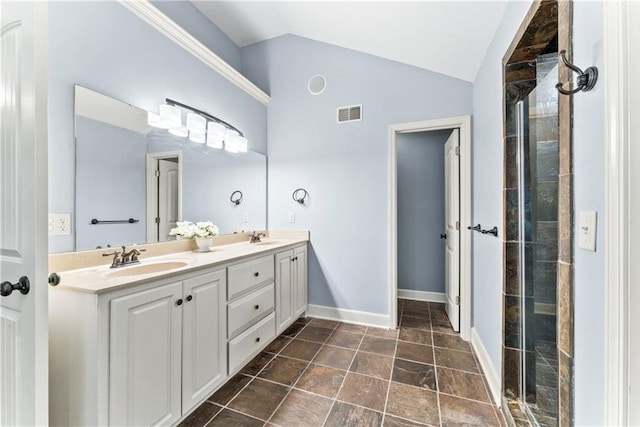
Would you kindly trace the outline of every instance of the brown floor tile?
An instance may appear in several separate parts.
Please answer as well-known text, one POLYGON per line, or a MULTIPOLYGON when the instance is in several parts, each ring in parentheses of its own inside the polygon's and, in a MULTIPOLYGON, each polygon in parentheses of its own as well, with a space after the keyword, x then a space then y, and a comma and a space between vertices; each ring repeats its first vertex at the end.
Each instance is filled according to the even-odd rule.
POLYGON ((439 367, 445 367, 476 373, 481 373, 471 352, 470 353, 436 347, 434 350, 435 351, 436 365, 439 367))
POLYGON ((326 422, 324 426, 331 427, 375 427, 381 425, 383 417, 381 413, 360 407, 354 406, 347 403, 336 401, 333 406, 326 422))
POLYGON ((273 354, 267 353, 262 352, 249 362, 240 372, 248 375, 255 376, 274 356, 273 354))
POLYGON ((428 310, 429 306, 429 302, 425 301, 411 300, 405 300, 403 306, 403 308, 412 308, 410 307, 417 308, 421 308, 427 310, 428 310))
POLYGON ((360 346, 359 350, 389 356, 393 356, 395 352, 396 341, 387 339, 374 337, 365 335, 360 346))
POLYGON ((412 317, 416 317, 429 319, 430 317, 428 307, 405 306, 407 307, 403 307, 402 317, 403 316, 412 317))
POLYGON ((385 427, 422 427, 426 425, 426 424, 416 422, 408 420, 395 417, 388 414, 385 414, 383 425, 385 427))
POLYGON ((432 345, 431 330, 421 330, 410 328, 404 327, 400 327, 399 340, 420 344, 427 345, 432 345))
POLYGON ((206 425, 206 427, 227 427, 231 426, 238 427, 261 427, 264 423, 264 422, 233 411, 226 409, 224 409, 218 413, 218 414, 213 420, 206 425))
POLYGON ((337 399, 343 401, 379 411, 383 411, 389 382, 387 381, 349 372, 345 379, 337 399))
POLYGON ((333 368, 320 365, 311 364, 304 373, 294 387, 325 396, 331 398, 335 398, 346 375, 345 371, 340 370, 333 368))
POLYGON ((366 335, 389 339, 393 339, 393 340, 397 339, 398 333, 398 329, 391 329, 379 328, 369 327, 366 332, 366 335))
POLYGON ((430 302, 428 303, 430 311, 438 310, 441 311, 446 312, 446 308, 445 303, 440 303, 430 302))
POLYGON ((346 323, 341 323, 341 324, 337 326, 336 331, 342 331, 347 332, 364 334, 366 332, 367 328, 366 326, 350 324, 346 323))
POLYGON ((313 360, 314 363, 344 370, 348 370, 355 354, 355 350, 324 345, 313 360))
POLYGON ((292 390, 273 416, 270 421, 275 424, 283 426, 291 426, 302 427, 306 426, 313 427, 321 426, 330 410, 332 404, 332 400, 297 390, 292 390))
POLYGON ((430 317, 432 322, 439 323, 447 325, 450 325, 450 320, 446 312, 444 311, 436 310, 432 310, 430 313, 430 317))
POLYGON ((312 319, 311 317, 301 317, 296 320, 296 323, 300 323, 305 324, 309 323, 312 319))
POLYGON ((429 346, 422 345, 406 342, 400 341, 397 343, 397 347, 395 357, 419 362, 421 363, 434 364, 433 355, 433 348, 429 346))
POLYGON ((295 337, 300 331, 304 329, 305 325, 305 323, 299 322, 301 323, 296 322, 294 323, 281 334, 283 335, 291 337, 295 337))
POLYGON ((271 415, 282 401, 289 391, 288 387, 278 384, 273 383, 256 378, 247 386, 227 405, 230 408, 266 421, 271 415))
POLYGON ((489 397, 486 391, 484 382, 481 375, 439 367, 438 366, 437 371, 439 391, 445 393, 453 395, 483 402, 490 403, 489 397))
POLYGON ((420 318, 412 317, 405 317, 403 316, 401 320, 401 327, 412 328, 422 330, 431 330, 431 323, 429 319, 420 318))
POLYGON ((237 374, 232 378, 217 391, 213 395, 209 397, 208 401, 220 404, 221 405, 226 405, 242 388, 251 381, 251 377, 245 376, 246 375, 237 374))
POLYGON ((436 381, 436 373, 433 365, 418 363, 400 359, 396 359, 393 368, 392 381, 401 383, 417 387, 433 390, 437 390, 436 381))
POLYGON ((272 353, 276 354, 284 348, 291 340, 291 338, 283 335, 282 335, 277 338, 265 348, 264 352, 272 353))
POLYGON ((442 420, 443 425, 452 424, 459 424, 485 426, 500 426, 493 407, 490 405, 441 394, 439 397, 441 410, 442 420))
POLYGON ((439 425, 439 417, 437 393, 432 391, 393 382, 390 385, 389 395, 386 410, 387 413, 418 422, 433 425, 439 425))
POLYGON ((471 352, 471 347, 468 342, 464 341, 458 336, 444 334, 434 333, 433 336, 434 346, 439 347, 462 351, 471 352))
POLYGON ((200 427, 205 425, 222 409, 220 406, 207 402, 205 402, 193 412, 183 421, 179 425, 179 427, 200 427))
POLYGON ((451 325, 449 324, 442 324, 438 322, 431 322, 431 329, 434 333, 447 334, 458 336, 459 336, 459 333, 453 330, 451 325))
POLYGON ((318 343, 316 343, 294 339, 280 352, 280 355, 299 359, 308 361, 312 360, 315 355, 322 345, 318 343))
POLYGON ((359 351, 356 355, 349 369, 350 371, 383 379, 389 380, 390 378, 393 362, 393 358, 392 357, 359 351))
POLYGON ((296 336, 296 339, 300 339, 310 341, 321 343, 324 343, 331 334, 333 330, 329 329, 320 327, 310 324, 302 331, 296 336))
POLYGON ((330 320, 323 319, 311 318, 310 325, 329 329, 333 330, 334 329, 338 326, 340 322, 338 322, 330 320))
POLYGON ((362 339, 363 334, 356 334, 348 332, 340 331, 334 331, 330 337, 325 344, 353 349, 357 349, 362 339))
POLYGON ((308 362, 290 358, 277 356, 265 366, 258 376, 262 378, 290 386, 294 384, 296 380, 300 377, 307 366, 308 362))

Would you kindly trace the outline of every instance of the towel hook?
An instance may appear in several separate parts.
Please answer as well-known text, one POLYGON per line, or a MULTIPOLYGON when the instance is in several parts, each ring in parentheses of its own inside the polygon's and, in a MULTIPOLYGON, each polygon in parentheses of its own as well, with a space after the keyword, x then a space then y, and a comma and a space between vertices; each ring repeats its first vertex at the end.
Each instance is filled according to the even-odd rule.
POLYGON ((578 74, 577 79, 577 87, 574 89, 567 90, 563 88, 563 83, 557 83, 556 88, 561 94, 568 95, 572 95, 581 91, 589 91, 594 88, 598 77, 598 69, 594 66, 588 67, 584 72, 578 67, 568 61, 566 57, 566 51, 562 50, 559 54, 564 64, 569 68, 578 74))
POLYGON ((238 205, 242 202, 243 197, 243 193, 241 191, 237 190, 233 192, 230 197, 230 201, 237 206, 238 205))
POLYGON ((306 197, 307 199, 308 193, 306 190, 302 188, 297 188, 292 194, 292 199, 302 205, 302 204, 306 203, 305 202, 306 197), (300 192, 303 192, 303 195, 301 197, 297 194, 300 192))

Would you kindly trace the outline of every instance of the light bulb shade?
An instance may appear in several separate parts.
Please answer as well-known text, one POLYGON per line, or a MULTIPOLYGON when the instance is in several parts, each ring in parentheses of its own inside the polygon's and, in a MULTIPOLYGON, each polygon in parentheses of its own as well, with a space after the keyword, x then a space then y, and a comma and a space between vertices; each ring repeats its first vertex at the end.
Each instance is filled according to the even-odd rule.
POLYGON ((243 153, 247 152, 248 148, 248 141, 246 137, 242 136, 239 136, 235 138, 235 143, 237 148, 239 152, 243 152, 243 153))
POLYGON ((224 139, 225 135, 226 127, 220 123, 210 121, 207 125, 207 135, 208 139, 217 139, 221 141, 224 139))
POLYGON ((225 132, 225 138, 224 136, 225 142, 225 143, 232 140, 239 135, 239 132, 233 129, 229 128, 227 128, 225 132))
POLYGON ((160 116, 157 114, 153 112, 148 112, 148 117, 147 121, 148 125, 153 127, 166 129, 166 128, 161 121, 160 116))
POLYGON ((195 143, 204 144, 206 141, 206 134, 204 133, 200 133, 192 132, 193 131, 189 132, 189 140, 195 143))
POLYGON ((223 148, 223 139, 219 137, 212 137, 209 133, 207 136, 207 145, 212 148, 220 149, 223 148))
POLYGON ((188 113, 187 116, 186 125, 189 132, 199 134, 206 134, 206 119, 198 114, 192 113, 188 113))
POLYGON ((182 126, 181 111, 177 107, 166 104, 161 104, 159 107, 159 112, 160 122, 162 127, 168 129, 173 129, 178 128, 182 126))
POLYGON ((188 132, 186 127, 185 126, 181 126, 181 127, 173 129, 169 129, 169 133, 179 137, 186 137, 188 136, 188 132))

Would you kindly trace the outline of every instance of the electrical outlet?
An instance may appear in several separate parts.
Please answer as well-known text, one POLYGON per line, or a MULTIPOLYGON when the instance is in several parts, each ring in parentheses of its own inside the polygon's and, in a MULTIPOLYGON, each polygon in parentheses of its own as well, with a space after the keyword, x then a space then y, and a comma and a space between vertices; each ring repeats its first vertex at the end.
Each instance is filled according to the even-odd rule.
POLYGON ((249 216, 248 212, 243 212, 242 215, 242 222, 245 223, 249 222, 249 216))
POLYGON ((48 235, 50 236, 71 235, 71 214, 54 214, 50 213, 48 216, 48 235))
POLYGON ((295 223, 295 212, 290 212, 289 215, 289 223, 295 223))

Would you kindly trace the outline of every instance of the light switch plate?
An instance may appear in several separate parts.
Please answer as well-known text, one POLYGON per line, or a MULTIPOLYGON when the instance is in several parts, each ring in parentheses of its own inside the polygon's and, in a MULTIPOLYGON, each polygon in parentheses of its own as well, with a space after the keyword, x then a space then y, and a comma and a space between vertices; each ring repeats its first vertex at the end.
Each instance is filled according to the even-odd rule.
POLYGON ((597 219, 597 212, 579 212, 578 243, 579 248, 595 252, 596 250, 597 219))
POLYGON ((289 223, 295 223, 295 212, 290 212, 289 215, 289 223))
POLYGON ((245 223, 249 222, 249 216, 248 212, 243 212, 242 215, 242 222, 245 223))

